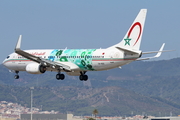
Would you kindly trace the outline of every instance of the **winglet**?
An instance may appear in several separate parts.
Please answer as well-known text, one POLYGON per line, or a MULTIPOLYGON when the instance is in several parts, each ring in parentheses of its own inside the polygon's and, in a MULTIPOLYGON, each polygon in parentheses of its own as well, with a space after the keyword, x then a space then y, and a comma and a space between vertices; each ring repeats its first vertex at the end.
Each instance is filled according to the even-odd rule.
POLYGON ((20 49, 21 43, 22 35, 20 35, 15 48, 15 51, 20 49))

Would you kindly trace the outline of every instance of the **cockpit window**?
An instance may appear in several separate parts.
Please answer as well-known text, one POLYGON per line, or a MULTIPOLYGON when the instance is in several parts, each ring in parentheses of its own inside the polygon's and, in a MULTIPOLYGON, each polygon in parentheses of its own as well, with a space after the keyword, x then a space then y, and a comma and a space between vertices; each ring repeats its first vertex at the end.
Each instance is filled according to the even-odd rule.
POLYGON ((7 60, 9 57, 11 56, 7 56, 7 60))

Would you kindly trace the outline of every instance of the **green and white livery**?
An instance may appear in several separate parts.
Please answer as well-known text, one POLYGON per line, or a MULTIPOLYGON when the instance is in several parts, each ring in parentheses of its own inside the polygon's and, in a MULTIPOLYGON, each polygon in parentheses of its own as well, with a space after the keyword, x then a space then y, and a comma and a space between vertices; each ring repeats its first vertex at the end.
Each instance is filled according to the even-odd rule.
POLYGON ((127 64, 133 61, 140 60, 147 60, 151 58, 155 58, 160 56, 163 51, 162 51, 165 44, 163 44, 159 51, 147 52, 143 52, 139 50, 141 42, 147 10, 148 9, 141 9, 139 13, 127 32, 124 37, 119 43, 109 47, 105 49, 59 49, 25 50, 20 50, 22 34, 21 36, 20 34, 17 44, 15 48, 15 52, 11 54, 3 61, 3 65, 16 73, 15 79, 19 79, 18 71, 26 71, 32 74, 41 74, 47 71, 57 71, 56 78, 63 80, 66 76, 62 73, 65 72, 69 75, 78 76, 81 81, 85 81, 88 80, 88 75, 87 77, 86 72, 91 71, 97 71, 106 70, 119 67, 127 64), (140 58, 144 54, 148 54, 150 53, 157 53, 157 55, 152 57, 144 58, 140 58))
POLYGON ((53 50, 50 54, 51 57, 49 57, 50 62, 51 61, 66 62, 74 63, 76 65, 82 70, 84 71, 85 70, 94 70, 96 69, 92 68, 92 64, 93 52, 97 49, 72 49, 58 50, 57 49, 53 50))

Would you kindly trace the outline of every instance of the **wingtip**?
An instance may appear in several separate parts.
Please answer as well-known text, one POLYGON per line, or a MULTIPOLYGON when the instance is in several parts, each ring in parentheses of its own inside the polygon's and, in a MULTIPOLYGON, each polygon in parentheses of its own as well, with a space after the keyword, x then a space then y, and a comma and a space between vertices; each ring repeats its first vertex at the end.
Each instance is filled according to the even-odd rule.
POLYGON ((15 51, 19 49, 20 49, 21 43, 22 35, 20 35, 17 42, 15 49, 15 51))
POLYGON ((166 43, 163 43, 159 51, 163 51, 165 44, 166 43))

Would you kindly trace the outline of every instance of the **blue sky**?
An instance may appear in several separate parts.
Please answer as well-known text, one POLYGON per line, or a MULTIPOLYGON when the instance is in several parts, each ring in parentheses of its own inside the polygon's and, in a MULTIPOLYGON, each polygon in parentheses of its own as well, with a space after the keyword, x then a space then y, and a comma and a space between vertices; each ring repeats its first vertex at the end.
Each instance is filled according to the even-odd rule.
POLYGON ((42 0, 0 0, 0 49, 1 53, 0 57, 0 61, 3 61, 6 56, 14 51, 15 46, 18 38, 21 33, 23 35, 22 44, 22 49, 63 49, 67 47, 72 49, 77 48, 105 48, 115 44, 121 41, 130 26, 141 8, 147 8, 148 10, 144 31, 141 44, 141 50, 146 51, 150 51, 159 50, 160 46, 165 42, 165 49, 175 49, 176 51, 171 52, 163 53, 161 57, 153 60, 173 59, 172 58, 180 57, 180 42, 179 38, 180 30, 180 0, 42 0))

